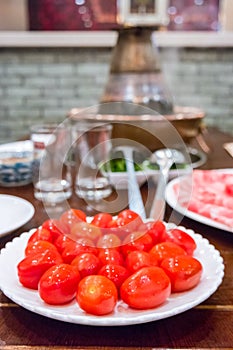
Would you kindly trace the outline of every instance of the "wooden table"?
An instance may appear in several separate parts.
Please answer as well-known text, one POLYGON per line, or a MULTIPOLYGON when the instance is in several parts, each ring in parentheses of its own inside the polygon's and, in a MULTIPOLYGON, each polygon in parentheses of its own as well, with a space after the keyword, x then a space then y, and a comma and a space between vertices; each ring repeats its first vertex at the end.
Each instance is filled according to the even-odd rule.
MULTIPOLYGON (((47 318, 29 311, 15 304, 0 292, 0 349, 14 350, 45 349, 125 349, 180 348, 233 348, 233 238, 232 234, 200 224, 185 217, 181 222, 185 227, 194 229, 208 239, 220 251, 225 263, 225 274, 222 284, 214 294, 207 300, 193 309, 172 317, 158 321, 137 325, 113 327, 97 327, 72 324, 47 318)), ((6 242, 26 231, 41 224, 48 216, 41 202, 34 200, 31 184, 23 187, 13 188, 0 188, 0 193, 16 195, 25 198, 35 205, 35 214, 29 222, 15 232, 4 237, 0 238, 0 248, 4 247, 6 242)), ((233 160, 222 147, 223 143, 233 141, 233 137, 222 133, 217 130, 210 130, 206 138, 213 151, 208 157, 208 162, 202 167, 206 169, 232 167, 233 160)), ((71 205, 85 209, 83 203, 74 195, 70 200, 71 205)), ((143 193, 147 190, 145 185, 142 189, 143 193)), ((179 221, 179 215, 173 219, 179 221)), ((12 211, 12 221, 15 215, 12 211)), ((169 207, 166 214, 169 215, 169 207)))

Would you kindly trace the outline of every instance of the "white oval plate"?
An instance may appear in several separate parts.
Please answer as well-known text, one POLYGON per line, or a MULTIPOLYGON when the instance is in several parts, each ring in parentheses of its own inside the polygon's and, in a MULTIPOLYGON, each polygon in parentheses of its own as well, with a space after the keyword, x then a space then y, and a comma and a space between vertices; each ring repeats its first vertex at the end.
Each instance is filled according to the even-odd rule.
POLYGON ((34 214, 35 210, 32 204, 26 200, 19 197, 8 195, 0 194, 0 237, 9 233, 13 231, 22 226, 31 219, 34 214))
MULTIPOLYGON (((174 179, 169 182, 166 188, 166 192, 165 195, 167 203, 169 204, 171 208, 172 208, 179 213, 195 221, 206 225, 212 227, 220 229, 228 232, 233 233, 233 228, 211 219, 196 213, 189 210, 184 206, 182 206, 179 202, 176 194, 174 190, 174 188, 178 183, 184 179, 185 179, 185 175, 174 179)), ((233 174, 233 169, 217 169, 217 171, 221 171, 225 173, 228 173, 233 174)), ((190 194, 186 194, 189 196, 192 192, 190 190, 190 194)))
MULTIPOLYGON (((164 304, 154 309, 146 310, 135 310, 130 308, 120 300, 115 309, 114 313, 104 316, 94 316, 86 313, 80 309, 76 301, 74 301, 69 304, 62 306, 51 306, 44 303, 39 296, 38 292, 25 288, 19 283, 17 275, 17 265, 24 256, 24 250, 28 239, 34 230, 23 234, 7 244, 2 250, 0 256, 0 287, 5 295, 19 305, 35 313, 45 316, 49 318, 72 323, 99 326, 120 326, 144 323, 163 319, 181 313, 194 307, 204 301, 212 294, 213 294, 221 283, 224 275, 224 267, 223 260, 220 254, 208 240, 188 229, 181 227, 183 229, 194 238, 197 244, 195 255, 201 262, 203 266, 203 274, 200 283, 196 287, 189 291, 181 293, 172 294, 164 304)), ((169 227, 177 227, 169 223, 169 227)))

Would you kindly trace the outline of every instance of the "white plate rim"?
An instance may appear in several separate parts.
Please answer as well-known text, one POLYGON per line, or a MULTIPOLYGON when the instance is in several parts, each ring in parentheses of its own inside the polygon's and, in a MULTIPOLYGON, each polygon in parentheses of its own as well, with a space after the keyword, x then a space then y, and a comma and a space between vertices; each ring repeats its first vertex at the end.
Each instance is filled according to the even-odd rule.
POLYGON ((0 151, 33 151, 33 145, 31 140, 27 140, 23 141, 17 141, 8 143, 0 144, 0 151))
MULTIPOLYGON (((223 260, 219 252, 207 239, 196 233, 193 230, 178 226, 179 228, 184 230, 194 238, 197 244, 197 248, 194 255, 203 263, 203 275, 201 281, 198 286, 187 292, 174 294, 162 305, 154 309, 142 311, 128 308, 122 301, 118 302, 117 306, 113 314, 102 316, 96 316, 87 314, 80 309, 76 301, 64 306, 50 306, 45 304, 40 298, 37 291, 30 290, 20 285, 17 276, 17 264, 23 257, 23 252, 29 237, 34 231, 25 232, 20 236, 7 243, 5 247, 1 250, 0 259, 0 288, 5 295, 17 304, 28 310, 52 319, 70 323, 97 326, 121 326, 146 323, 163 319, 179 314, 196 306, 212 295, 217 289, 221 283, 224 275, 224 265, 223 260)), ((176 224, 167 224, 171 227, 177 227, 176 224)))
MULTIPOLYGON (((31 219, 35 212, 35 209, 33 205, 28 201, 20 197, 4 194, 0 194, 0 203, 2 200, 4 205, 6 201, 14 203, 13 202, 21 206, 21 207, 24 206, 25 210, 25 215, 21 217, 16 220, 15 218, 12 220, 12 224, 5 229, 0 230, 0 237, 4 236, 4 235, 8 234, 24 225, 26 223, 31 219)), ((12 216, 12 212, 8 214, 12 216)))
MULTIPOLYGON (((170 207, 181 214, 193 220, 211 227, 220 229, 226 231, 230 233, 233 233, 233 228, 229 230, 229 227, 225 225, 208 218, 194 212, 193 212, 182 206, 177 202, 177 198, 174 191, 174 185, 181 181, 185 178, 185 175, 174 179, 169 182, 166 188, 165 195, 166 200, 170 207)), ((217 170, 215 171, 226 173, 233 174, 233 169, 229 168, 225 168, 227 169, 210 169, 213 170, 217 170)))

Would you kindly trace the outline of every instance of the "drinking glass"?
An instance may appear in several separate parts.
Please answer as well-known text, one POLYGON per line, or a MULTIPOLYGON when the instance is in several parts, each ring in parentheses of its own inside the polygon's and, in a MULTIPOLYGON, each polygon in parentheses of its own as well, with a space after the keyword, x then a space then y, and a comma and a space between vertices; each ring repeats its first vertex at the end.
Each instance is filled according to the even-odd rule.
POLYGON ((33 169, 33 173, 34 195, 36 199, 52 204, 60 203, 70 197, 72 193, 71 166, 68 160, 68 156, 72 142, 71 141, 71 129, 69 125, 65 124, 55 125, 57 124, 46 124, 42 125, 36 125, 31 128, 31 139, 33 143, 34 154, 33 169))
POLYGON ((112 145, 111 139, 112 125, 89 122, 79 121, 75 126, 76 148, 76 152, 78 160, 78 165, 75 183, 75 191, 77 195, 87 201, 97 202, 109 196, 112 192, 112 187, 108 175, 103 173, 101 170, 101 166, 109 159, 109 155, 112 145))

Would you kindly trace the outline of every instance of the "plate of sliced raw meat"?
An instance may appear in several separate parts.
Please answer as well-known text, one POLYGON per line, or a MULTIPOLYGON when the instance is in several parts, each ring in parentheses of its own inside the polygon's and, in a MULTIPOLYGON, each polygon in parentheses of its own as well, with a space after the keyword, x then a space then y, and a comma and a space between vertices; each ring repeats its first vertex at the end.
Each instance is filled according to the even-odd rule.
POLYGON ((183 215, 201 223, 233 233, 233 169, 216 169, 214 170, 195 170, 189 175, 180 177, 173 180, 169 183, 166 189, 166 201, 172 208, 183 215))

